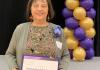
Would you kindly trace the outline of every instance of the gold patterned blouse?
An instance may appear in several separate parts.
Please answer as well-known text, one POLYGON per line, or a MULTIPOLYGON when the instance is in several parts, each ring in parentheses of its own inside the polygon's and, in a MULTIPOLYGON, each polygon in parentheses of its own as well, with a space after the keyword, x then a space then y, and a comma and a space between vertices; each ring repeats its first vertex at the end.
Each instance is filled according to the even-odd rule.
POLYGON ((56 51, 55 46, 54 39, 52 29, 48 26, 50 25, 42 27, 37 26, 33 26, 31 25, 29 29, 27 41, 27 48, 26 53, 28 54, 42 56, 52 57, 55 58, 55 49, 56 51))

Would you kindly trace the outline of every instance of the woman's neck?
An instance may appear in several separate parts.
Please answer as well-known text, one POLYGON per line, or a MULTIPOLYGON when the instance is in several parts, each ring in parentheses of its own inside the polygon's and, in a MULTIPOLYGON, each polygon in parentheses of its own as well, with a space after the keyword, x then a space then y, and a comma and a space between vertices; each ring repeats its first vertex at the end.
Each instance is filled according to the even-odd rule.
POLYGON ((37 20, 39 21, 34 20, 32 23, 33 26, 47 26, 48 24, 48 22, 44 20, 37 20))

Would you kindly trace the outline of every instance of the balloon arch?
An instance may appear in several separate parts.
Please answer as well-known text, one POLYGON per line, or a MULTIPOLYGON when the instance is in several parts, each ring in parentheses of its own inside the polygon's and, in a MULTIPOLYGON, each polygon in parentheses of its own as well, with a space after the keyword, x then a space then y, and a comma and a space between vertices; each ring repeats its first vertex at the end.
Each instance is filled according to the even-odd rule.
POLYGON ((94 23, 93 19, 95 18, 96 14, 96 12, 94 8, 93 9, 94 3, 94 1, 92 0, 66 0, 65 3, 64 3, 66 7, 64 9, 63 7, 62 14, 65 19, 65 25, 66 27, 64 29, 64 34, 66 39, 66 43, 68 48, 70 52, 70 55, 73 60, 80 61, 87 59, 92 59, 94 56, 93 41, 93 39, 96 33, 95 29, 92 27, 94 27, 94 23))

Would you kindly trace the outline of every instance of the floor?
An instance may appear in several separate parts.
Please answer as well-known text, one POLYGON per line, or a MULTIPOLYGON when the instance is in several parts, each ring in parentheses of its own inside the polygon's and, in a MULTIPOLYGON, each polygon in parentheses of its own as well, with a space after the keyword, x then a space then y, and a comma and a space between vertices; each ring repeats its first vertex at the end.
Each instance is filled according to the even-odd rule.
MULTIPOLYGON (((94 57, 94 58, 90 60, 86 60, 82 62, 79 62, 71 60, 68 70, 100 70, 100 57, 94 57)), ((0 70, 9 70, 9 67, 6 61, 5 56, 1 55, 0 56, 0 70)))

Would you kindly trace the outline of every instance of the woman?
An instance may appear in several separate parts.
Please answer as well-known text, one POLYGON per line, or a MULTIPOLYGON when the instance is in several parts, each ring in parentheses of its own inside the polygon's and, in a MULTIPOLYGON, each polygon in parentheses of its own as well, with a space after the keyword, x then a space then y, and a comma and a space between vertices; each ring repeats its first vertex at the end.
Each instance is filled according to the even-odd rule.
POLYGON ((49 0, 29 0, 27 7, 27 17, 30 22, 28 22, 18 25, 14 32, 10 43, 6 53, 10 68, 12 69, 10 70, 21 70, 23 58, 21 57, 25 54, 37 55, 46 56, 47 56, 51 58, 55 58, 59 59, 59 64, 58 69, 61 70, 67 70, 69 61, 69 53, 67 48, 66 47, 65 41, 62 29, 60 28, 61 27, 52 23, 48 22, 52 17, 53 19, 54 12, 53 14, 53 9, 51 3, 51 1, 49 0), (57 35, 57 34, 58 33, 54 32, 57 28, 58 28, 58 30, 62 33, 57 35), (59 45, 57 44, 60 43, 59 45))

